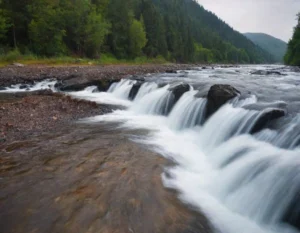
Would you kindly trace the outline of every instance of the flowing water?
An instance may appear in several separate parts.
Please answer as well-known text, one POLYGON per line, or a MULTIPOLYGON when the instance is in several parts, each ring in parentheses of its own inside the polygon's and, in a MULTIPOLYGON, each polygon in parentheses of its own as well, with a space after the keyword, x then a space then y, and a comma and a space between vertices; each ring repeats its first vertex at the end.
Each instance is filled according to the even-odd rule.
POLYGON ((242 66, 230 68, 199 69, 184 71, 174 74, 163 74, 147 77, 133 101, 129 101, 129 93, 136 80, 123 80, 112 85, 107 93, 95 92, 95 88, 87 88, 83 91, 70 93, 73 97, 89 99, 101 103, 117 104, 127 106, 126 110, 117 110, 110 114, 86 119, 87 122, 119 122, 121 127, 131 129, 146 129, 150 132, 145 136, 133 137, 136 142, 146 144, 162 155, 176 162, 176 166, 166 168, 162 178, 165 186, 178 190, 180 194, 179 198, 185 203, 189 204, 206 214, 217 232, 228 233, 300 233, 300 227, 300 95, 300 74, 292 72, 288 67, 276 66, 242 66), (229 84, 241 91, 241 95, 221 107, 216 113, 206 120, 207 90, 214 84, 229 84), (264 129, 254 133, 253 129, 261 117, 273 106, 283 102, 287 104, 288 114, 284 117, 272 122, 264 129), (176 102, 170 86, 182 82, 190 84, 193 88, 182 95, 180 99, 176 102), (272 75, 268 76, 252 75, 253 70, 281 70, 283 76, 272 75), (258 110, 247 108, 247 106, 263 104, 265 108, 258 110))

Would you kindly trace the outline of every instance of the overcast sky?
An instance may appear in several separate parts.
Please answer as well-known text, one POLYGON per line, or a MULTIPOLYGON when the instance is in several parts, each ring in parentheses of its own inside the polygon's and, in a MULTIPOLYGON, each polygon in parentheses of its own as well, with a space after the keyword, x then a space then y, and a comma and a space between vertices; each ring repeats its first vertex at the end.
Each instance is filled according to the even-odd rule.
POLYGON ((292 37, 293 29, 296 25, 296 15, 300 10, 300 0, 196 0, 205 8, 213 12, 236 30, 242 32, 261 32, 269 34, 287 42, 292 37))

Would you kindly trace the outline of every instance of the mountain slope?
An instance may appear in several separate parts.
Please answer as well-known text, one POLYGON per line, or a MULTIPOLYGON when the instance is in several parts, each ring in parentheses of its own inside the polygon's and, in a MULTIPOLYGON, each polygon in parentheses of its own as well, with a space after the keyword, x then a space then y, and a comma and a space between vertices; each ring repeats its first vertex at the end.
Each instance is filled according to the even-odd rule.
POLYGON ((124 5, 124 0, 40 0, 12 1, 0 1, 0 53, 15 49, 17 53, 32 54, 43 57, 60 56, 66 56, 101 58, 104 53, 115 58, 133 60, 137 58, 163 58, 171 62, 224 63, 270 63, 274 61, 272 56, 241 34, 233 29, 214 14, 206 10, 194 0, 126 0, 124 5))
POLYGON ((244 33, 245 36, 251 40, 251 41, 270 53, 271 54, 274 56, 277 62, 283 62, 283 59, 285 54, 287 50, 287 43, 281 40, 267 34, 261 33, 244 33))
POLYGON ((271 63, 275 61, 273 56, 256 45, 242 34, 236 31, 210 11, 208 11, 195 0, 152 0, 160 10, 166 20, 166 28, 170 30, 175 27, 177 31, 187 30, 195 42, 200 44, 206 49, 210 50, 217 61, 222 61, 234 63, 271 63), (171 25, 168 23, 173 21, 176 22, 171 25))

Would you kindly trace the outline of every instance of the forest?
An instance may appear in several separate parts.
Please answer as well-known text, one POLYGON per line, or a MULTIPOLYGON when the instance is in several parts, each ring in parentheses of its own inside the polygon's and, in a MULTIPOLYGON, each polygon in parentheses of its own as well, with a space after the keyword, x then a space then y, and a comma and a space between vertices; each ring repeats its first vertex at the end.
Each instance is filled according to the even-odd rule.
POLYGON ((11 53, 32 54, 41 57, 57 57, 61 56, 82 57, 97 59, 108 55, 120 59, 134 59, 139 57, 154 58, 161 58, 171 62, 236 63, 272 63, 275 59, 270 54, 254 44, 244 36, 233 29, 211 12, 207 11, 194 0, 65 0, 0 0, 0 55, 11 53))
POLYGON ((286 64, 289 65, 293 65, 300 66, 300 13, 297 15, 298 19, 298 23, 294 30, 294 33, 292 39, 289 41, 288 46, 287 52, 284 59, 286 64))

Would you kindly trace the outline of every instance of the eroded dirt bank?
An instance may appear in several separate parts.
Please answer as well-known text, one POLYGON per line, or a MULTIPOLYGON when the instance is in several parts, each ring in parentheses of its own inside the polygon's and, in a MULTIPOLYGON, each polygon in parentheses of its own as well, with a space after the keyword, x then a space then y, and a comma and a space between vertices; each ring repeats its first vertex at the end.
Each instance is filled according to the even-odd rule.
POLYGON ((112 126, 78 124, 71 126, 62 126, 57 130, 23 141, 13 142, 2 148, 0 160, 0 232, 12 233, 37 232, 45 233, 78 232, 124 233, 188 233, 197 232, 201 233, 210 232, 210 228, 206 218, 199 213, 189 209, 178 201, 174 192, 164 188, 161 181, 161 175, 164 166, 170 164, 165 159, 135 143, 129 140, 127 131, 114 130, 112 126))

